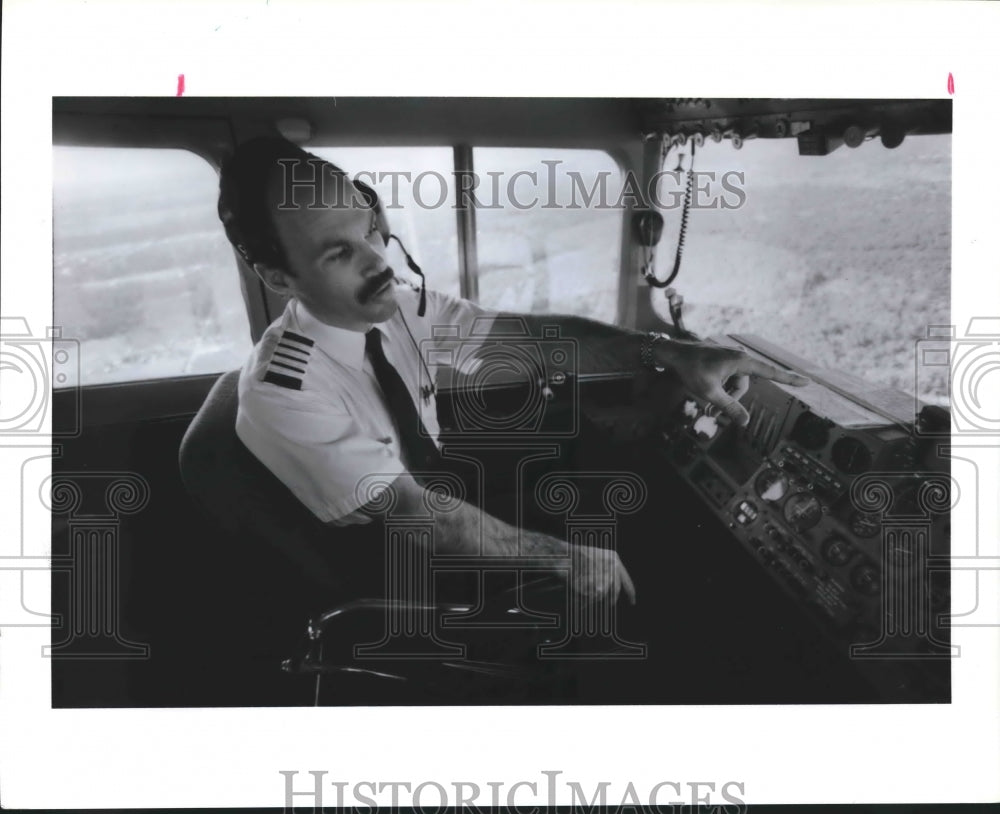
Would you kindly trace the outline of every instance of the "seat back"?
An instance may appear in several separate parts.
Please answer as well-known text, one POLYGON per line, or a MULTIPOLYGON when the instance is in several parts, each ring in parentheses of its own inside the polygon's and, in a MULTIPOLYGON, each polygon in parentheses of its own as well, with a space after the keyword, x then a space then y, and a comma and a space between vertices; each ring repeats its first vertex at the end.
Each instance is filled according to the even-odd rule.
POLYGON ((315 593, 318 605, 334 604, 344 598, 344 582, 337 566, 338 545, 344 544, 334 530, 324 525, 243 445, 236 433, 239 370, 224 374, 217 380, 187 430, 181 443, 179 458, 181 477, 186 489, 223 534, 220 544, 226 555, 239 559, 234 571, 249 570, 265 576, 279 563, 274 577, 297 583, 289 586, 301 600, 315 593))

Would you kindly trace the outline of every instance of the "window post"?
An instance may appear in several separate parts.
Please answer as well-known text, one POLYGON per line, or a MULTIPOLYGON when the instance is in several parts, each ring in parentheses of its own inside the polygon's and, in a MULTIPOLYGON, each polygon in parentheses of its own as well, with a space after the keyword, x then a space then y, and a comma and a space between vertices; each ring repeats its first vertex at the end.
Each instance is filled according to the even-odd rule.
POLYGON ((464 189, 464 185, 457 181, 465 175, 473 172, 473 151, 470 144, 454 145, 454 165, 456 177, 456 207, 460 293, 463 298, 478 302, 478 273, 476 227, 475 196, 464 189))

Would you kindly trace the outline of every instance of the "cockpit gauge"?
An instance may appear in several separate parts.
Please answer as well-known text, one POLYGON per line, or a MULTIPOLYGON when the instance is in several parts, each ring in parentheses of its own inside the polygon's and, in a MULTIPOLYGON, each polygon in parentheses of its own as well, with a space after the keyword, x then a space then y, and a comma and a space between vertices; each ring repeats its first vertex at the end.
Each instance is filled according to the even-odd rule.
POLYGON ((755 484, 757 494, 765 501, 776 503, 783 499, 789 490, 789 479, 781 472, 772 468, 766 468, 758 477, 755 484))
POLYGON ((859 440, 849 437, 844 437, 835 442, 831 450, 831 456, 834 464, 838 470, 846 474, 855 475, 860 474, 868 470, 872 464, 872 455, 866 446, 859 440))
POLYGON ((801 532, 812 528, 818 524, 822 518, 822 505, 815 495, 804 492, 797 492, 787 499, 783 511, 786 521, 796 530, 801 532))
POLYGON ((824 560, 832 565, 838 566, 842 566, 846 564, 853 558, 855 551, 851 545, 841 537, 833 536, 824 541, 820 548, 820 552, 824 560))
POLYGON ((829 421, 819 417, 810 411, 805 411, 798 417, 790 433, 790 438, 808 450, 816 450, 825 446, 829 437, 829 430, 832 425, 829 421))
POLYGON ((851 518, 850 523, 850 527, 853 534, 858 537, 865 538, 870 538, 878 535, 881 529, 881 522, 878 515, 862 512, 855 512, 851 518))
POLYGON ((851 571, 850 580, 853 587, 860 593, 867 596, 875 596, 881 591, 881 583, 880 572, 877 566, 870 562, 866 562, 858 565, 851 571))

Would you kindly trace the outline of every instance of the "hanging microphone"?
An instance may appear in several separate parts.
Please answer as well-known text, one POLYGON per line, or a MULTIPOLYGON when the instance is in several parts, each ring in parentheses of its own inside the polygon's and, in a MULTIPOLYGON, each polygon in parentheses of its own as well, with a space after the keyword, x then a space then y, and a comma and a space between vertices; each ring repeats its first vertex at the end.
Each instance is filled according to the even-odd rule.
POLYGON ((426 361, 420 351, 420 348, 416 341, 401 308, 398 312, 417 355, 427 378, 428 384, 420 386, 420 393, 425 404, 429 404, 431 399, 436 394, 436 388, 433 377, 426 361))
MULTIPOLYGON (((425 275, 409 254, 401 240, 397 235, 391 233, 390 238, 396 241, 404 256, 408 267, 411 271, 420 277, 421 281, 420 294, 417 315, 422 318, 426 311, 426 286, 425 275)), ((404 316, 400 313, 405 327, 421 363, 429 383, 420 387, 421 396, 425 404, 429 404, 431 399, 436 394, 436 388, 433 377, 406 320, 404 316)))
POLYGON ((425 275, 409 254, 401 240, 396 234, 390 234, 390 238, 395 240, 399 246, 405 258, 408 268, 421 278, 420 296, 417 314, 421 317, 425 316, 426 308, 426 286, 425 275))

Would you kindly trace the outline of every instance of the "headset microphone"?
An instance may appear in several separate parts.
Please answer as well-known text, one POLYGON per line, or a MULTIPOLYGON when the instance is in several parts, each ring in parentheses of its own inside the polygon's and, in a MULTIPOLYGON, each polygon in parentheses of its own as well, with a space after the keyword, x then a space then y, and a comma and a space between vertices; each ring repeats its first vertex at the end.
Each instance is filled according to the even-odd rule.
POLYGON ((408 252, 398 235, 391 234, 386 214, 378 195, 373 188, 358 179, 354 179, 353 184, 362 195, 367 206, 375 210, 377 227, 383 239, 385 245, 388 246, 390 240, 394 239, 399 246, 405 258, 408 268, 421 279, 421 285, 418 312, 418 316, 423 317, 426 311, 426 286, 424 274, 408 252))
MULTIPOLYGON (((413 259, 398 236, 390 232, 387 217, 376 192, 365 183, 355 179, 353 183, 363 195, 367 205, 376 210, 376 225, 387 247, 390 240, 395 240, 403 254, 409 269, 420 278, 421 283, 417 315, 424 318, 426 311, 426 284, 424 272, 413 259)), ((420 360, 423 371, 427 379, 427 384, 420 386, 420 394, 425 404, 429 404, 436 392, 434 380, 428 365, 422 354, 404 314, 400 311, 399 313, 412 344, 420 360)))
POLYGON ((414 273, 420 277, 421 281, 420 295, 418 309, 418 316, 423 317, 426 311, 426 286, 424 274, 419 266, 415 262, 410 255, 399 237, 394 234, 390 234, 389 238, 396 241, 400 248, 405 258, 408 268, 414 273))

